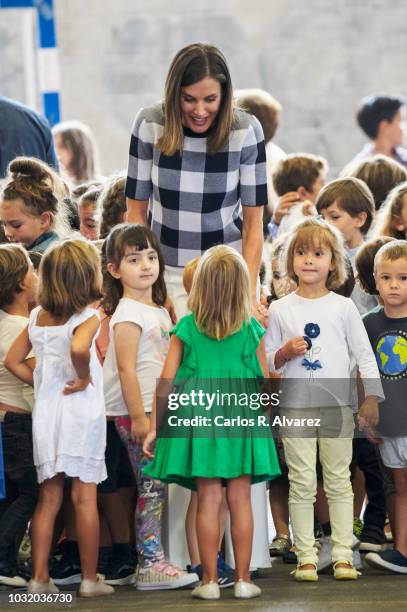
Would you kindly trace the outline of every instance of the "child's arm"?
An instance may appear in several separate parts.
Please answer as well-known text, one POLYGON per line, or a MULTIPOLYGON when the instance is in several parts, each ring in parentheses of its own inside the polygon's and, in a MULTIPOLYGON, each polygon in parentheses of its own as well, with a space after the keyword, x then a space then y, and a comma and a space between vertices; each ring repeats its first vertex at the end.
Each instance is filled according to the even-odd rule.
POLYGON ((272 304, 269 310, 269 319, 267 331, 265 338, 265 343, 268 365, 271 372, 278 370, 284 366, 286 362, 296 357, 304 355, 308 349, 307 343, 302 336, 294 337, 284 344, 280 326, 278 315, 272 304))
POLYGON ((136 366, 141 333, 141 329, 137 324, 129 322, 119 322, 114 327, 114 337, 116 358, 122 393, 128 412, 131 422, 131 433, 136 444, 142 444, 149 430, 150 425, 149 420, 145 413, 143 403, 140 386, 136 371, 136 366))
POLYGON ((68 395, 85 389, 91 383, 89 366, 90 362, 90 349, 94 338, 99 328, 100 323, 97 316, 92 316, 81 324, 74 330, 71 345, 71 358, 73 366, 77 375, 76 380, 68 382, 63 394, 68 395))
POLYGON ((153 456, 153 449, 156 437, 157 423, 157 401, 162 405, 166 405, 168 398, 173 386, 173 382, 182 360, 183 352, 183 343, 174 333, 170 340, 168 352, 158 384, 154 400, 150 424, 150 431, 144 441, 143 448, 143 452, 150 460, 153 456))
POLYGON ((269 376, 268 366, 266 353, 265 346, 265 341, 264 337, 263 337, 260 342, 257 349, 256 353, 261 366, 263 372, 264 378, 268 378, 269 376))
POLYGON ((29 385, 33 386, 33 357, 27 360, 27 356, 30 352, 32 348, 28 333, 28 325, 18 336, 10 347, 4 360, 4 366, 18 378, 29 385))

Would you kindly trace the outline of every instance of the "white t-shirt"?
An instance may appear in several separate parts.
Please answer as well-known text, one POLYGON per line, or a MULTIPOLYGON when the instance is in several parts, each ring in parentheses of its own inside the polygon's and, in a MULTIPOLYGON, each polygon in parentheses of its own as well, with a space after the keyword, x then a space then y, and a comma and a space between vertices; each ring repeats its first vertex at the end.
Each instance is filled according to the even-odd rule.
MULTIPOLYGON (((365 389, 366 395, 375 395, 384 400, 379 372, 369 339, 358 310, 351 299, 330 292, 320 298, 314 299, 305 298, 293 293, 272 303, 269 310, 269 320, 265 343, 270 371, 276 371, 274 360, 276 351, 292 338, 300 336, 308 336, 312 345, 305 355, 297 357, 287 362, 282 369, 283 378, 292 379, 306 379, 314 384, 319 379, 340 379, 334 384, 335 390, 345 388, 347 382, 351 388, 352 372, 355 358, 365 389)), ((296 406, 302 406, 301 398, 297 397, 296 406)), ((298 387, 304 391, 306 387, 299 382, 298 387)))
MULTIPOLYGON (((0 402, 31 412, 34 405, 34 397, 33 388, 29 385, 24 383, 4 367, 4 358, 10 347, 21 332, 28 324, 28 318, 17 315, 11 315, 0 309, 0 402)), ((27 358, 34 357, 31 352, 27 358)))
POLYGON ((137 376, 140 386, 144 409, 146 413, 151 412, 154 394, 157 380, 160 376, 168 350, 169 338, 169 332, 172 327, 170 316, 165 308, 150 306, 129 298, 122 298, 119 303, 110 321, 110 341, 103 367, 104 389, 106 409, 106 416, 113 416, 128 415, 128 410, 123 398, 116 358, 114 336, 114 328, 117 323, 129 322, 139 326, 141 330, 137 358, 135 366, 137 376))

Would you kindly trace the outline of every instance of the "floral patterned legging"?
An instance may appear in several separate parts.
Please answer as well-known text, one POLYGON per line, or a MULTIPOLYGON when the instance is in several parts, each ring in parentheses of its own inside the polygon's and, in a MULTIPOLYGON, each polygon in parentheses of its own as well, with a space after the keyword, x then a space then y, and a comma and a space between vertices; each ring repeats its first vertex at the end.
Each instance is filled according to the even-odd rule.
POLYGON ((135 519, 137 552, 139 556, 139 561, 142 567, 147 567, 164 560, 164 553, 161 541, 161 517, 166 494, 166 486, 163 482, 152 479, 144 474, 143 469, 148 462, 142 451, 142 446, 135 444, 131 436, 131 423, 129 417, 115 417, 115 426, 127 450, 136 481, 138 494, 135 519))

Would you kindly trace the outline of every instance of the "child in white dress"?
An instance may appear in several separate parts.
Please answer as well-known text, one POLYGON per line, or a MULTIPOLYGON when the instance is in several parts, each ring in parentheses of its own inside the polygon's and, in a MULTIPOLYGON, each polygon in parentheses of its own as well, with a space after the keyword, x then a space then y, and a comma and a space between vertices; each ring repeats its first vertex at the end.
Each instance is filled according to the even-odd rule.
POLYGON ((99 255, 93 244, 80 240, 68 240, 50 249, 43 258, 40 268, 39 306, 31 312, 28 326, 14 342, 7 359, 7 367, 23 381, 34 385, 35 403, 33 414, 33 434, 34 460, 40 485, 40 496, 32 524, 33 577, 29 584, 29 591, 35 593, 52 593, 58 591, 48 574, 48 558, 51 548, 54 523, 62 502, 65 475, 72 478, 72 499, 76 515, 76 527, 81 560, 82 578, 79 594, 86 597, 109 594, 115 591, 96 574, 99 533, 99 523, 96 499, 96 484, 107 478, 104 457, 106 438, 106 425, 101 367, 96 356, 95 337, 99 327, 98 312, 89 306, 100 297, 101 277, 99 255), (34 375, 24 362, 32 346, 36 361, 34 375))

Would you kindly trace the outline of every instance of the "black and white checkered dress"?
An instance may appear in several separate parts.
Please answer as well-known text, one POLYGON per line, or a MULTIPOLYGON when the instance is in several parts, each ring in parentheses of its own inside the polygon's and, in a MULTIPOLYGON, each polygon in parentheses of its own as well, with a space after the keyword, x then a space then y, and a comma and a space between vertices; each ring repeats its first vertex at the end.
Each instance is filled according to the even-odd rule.
POLYGON ((126 196, 136 200, 150 200, 150 226, 160 240, 166 264, 172 266, 183 266, 212 246, 219 244, 227 244, 241 250, 242 224, 242 206, 264 206, 267 202, 266 156, 262 128, 256 118, 240 110, 236 111, 237 119, 236 124, 223 148, 213 155, 207 152, 207 134, 197 134, 185 127, 184 150, 182 154, 163 155, 155 144, 162 134, 164 121, 162 106, 158 105, 140 110, 135 120, 132 131, 126 189, 126 196))
POLYGON ((182 155, 165 156, 155 145, 163 130, 164 116, 161 104, 141 110, 136 117, 132 129, 126 190, 126 196, 133 199, 150 201, 149 214, 151 227, 160 240, 166 265, 184 267, 186 263, 214 245, 225 244, 241 249, 242 219, 242 206, 263 206, 267 204, 266 158, 263 133, 260 124, 256 118, 240 110, 236 110, 237 121, 224 147, 217 153, 207 154, 207 134, 198 134, 184 127, 184 149, 182 155))

